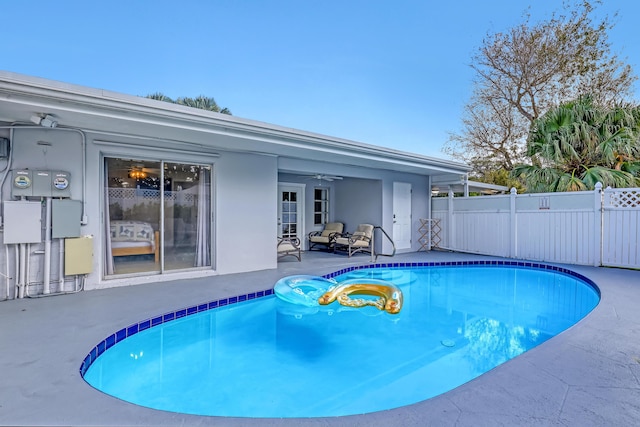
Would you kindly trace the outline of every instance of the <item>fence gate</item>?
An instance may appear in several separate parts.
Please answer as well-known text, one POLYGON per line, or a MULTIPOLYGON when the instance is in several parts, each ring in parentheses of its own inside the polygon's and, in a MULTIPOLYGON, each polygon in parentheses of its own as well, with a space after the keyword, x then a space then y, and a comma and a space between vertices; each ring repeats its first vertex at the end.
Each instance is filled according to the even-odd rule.
POLYGON ((640 188, 616 189, 606 188, 603 193, 602 230, 602 250, 601 257, 603 266, 639 268, 640 264, 640 248, 638 244, 640 240, 640 188))

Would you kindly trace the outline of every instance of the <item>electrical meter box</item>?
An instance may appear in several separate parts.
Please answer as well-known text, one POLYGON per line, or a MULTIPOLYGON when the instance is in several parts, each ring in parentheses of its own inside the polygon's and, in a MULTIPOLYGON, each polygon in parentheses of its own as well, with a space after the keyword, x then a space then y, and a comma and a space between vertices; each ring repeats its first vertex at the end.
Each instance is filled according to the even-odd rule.
POLYGON ((70 182, 71 177, 69 172, 61 171, 51 171, 51 185, 50 189, 52 197, 62 197, 67 198, 71 197, 71 193, 70 182))
POLYGON ((12 176, 13 180, 12 191, 12 197, 44 197, 67 198, 71 197, 71 188, 70 184, 71 176, 69 172, 61 171, 36 171, 25 169, 23 170, 14 170, 12 176))
POLYGON ((19 197, 23 196, 27 197, 33 195, 33 176, 31 170, 12 170, 12 189, 11 193, 13 197, 19 197))

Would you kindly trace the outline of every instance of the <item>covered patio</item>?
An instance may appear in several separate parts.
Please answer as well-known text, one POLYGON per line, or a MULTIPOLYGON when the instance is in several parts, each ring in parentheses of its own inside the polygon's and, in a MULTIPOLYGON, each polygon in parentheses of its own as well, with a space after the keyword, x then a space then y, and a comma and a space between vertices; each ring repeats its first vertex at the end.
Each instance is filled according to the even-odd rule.
MULTIPOLYGON (((278 263, 277 269, 88 291, 62 297, 12 300, 1 304, 0 321, 4 326, 0 333, 0 374, 3 386, 0 390, 0 425, 51 425, 88 426, 92 425, 169 426, 175 425, 274 426, 381 426, 578 425, 582 426, 637 425, 640 421, 640 355, 636 337, 640 319, 637 303, 640 298, 640 271, 582 266, 563 265, 595 281, 602 293, 602 301, 588 316, 573 327, 532 350, 449 392, 420 403, 387 411, 347 417, 298 419, 261 419, 202 417, 147 409, 105 395, 86 384, 78 373, 83 359, 93 346, 120 328, 160 314, 214 300, 272 288, 280 277, 297 274, 325 274, 350 266, 370 263, 369 256, 346 257, 320 252, 302 254, 302 263, 291 257, 278 263)), ((446 262, 499 259, 490 257, 447 252, 433 251, 402 254, 377 262, 446 262)))

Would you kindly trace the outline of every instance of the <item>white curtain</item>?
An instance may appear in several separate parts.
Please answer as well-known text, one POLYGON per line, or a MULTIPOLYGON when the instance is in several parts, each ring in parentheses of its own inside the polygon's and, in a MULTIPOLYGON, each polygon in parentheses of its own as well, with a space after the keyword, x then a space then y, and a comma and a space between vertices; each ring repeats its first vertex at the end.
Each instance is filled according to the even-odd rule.
POLYGON ((206 168, 200 167, 200 178, 198 184, 197 227, 195 265, 196 267, 209 266, 211 257, 210 250, 210 171, 206 168))
POLYGON ((104 200, 104 213, 105 235, 105 252, 104 250, 105 264, 106 275, 113 275, 115 272, 114 262, 112 254, 111 233, 110 227, 109 192, 109 182, 108 161, 105 161, 105 177, 104 200))

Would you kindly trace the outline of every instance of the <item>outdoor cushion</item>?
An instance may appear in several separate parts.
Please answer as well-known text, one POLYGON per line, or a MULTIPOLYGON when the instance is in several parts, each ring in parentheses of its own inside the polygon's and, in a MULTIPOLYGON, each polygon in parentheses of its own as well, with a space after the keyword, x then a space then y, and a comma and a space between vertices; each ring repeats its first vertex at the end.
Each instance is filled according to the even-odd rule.
POLYGON ((374 228, 373 225, 367 224, 361 224, 357 227, 356 231, 351 234, 346 234, 336 238, 334 243, 336 249, 345 249, 348 251, 349 257, 355 253, 361 251, 366 251, 371 252, 372 237, 374 228))
POLYGON ((339 222, 334 222, 325 224, 324 229, 320 232, 321 231, 316 231, 309 233, 308 237, 310 245, 308 250, 312 250, 316 245, 320 245, 324 246, 327 250, 331 249, 332 243, 332 238, 334 235, 342 233, 344 228, 344 224, 339 222))

